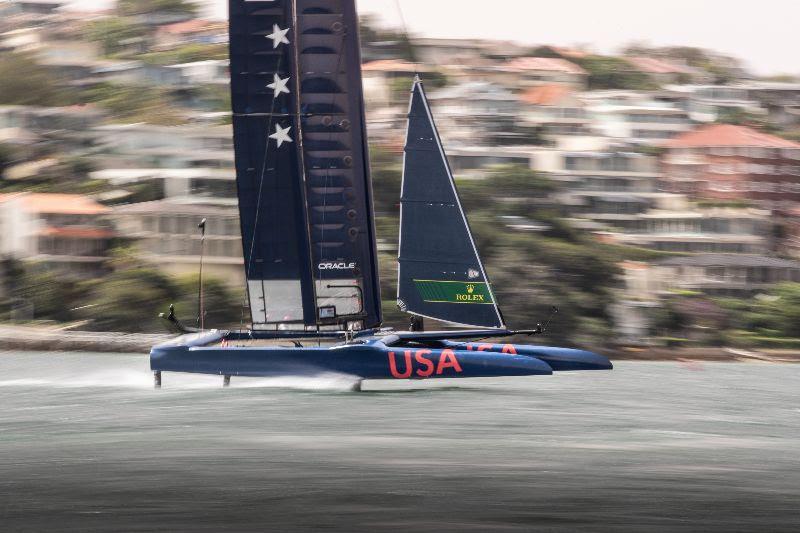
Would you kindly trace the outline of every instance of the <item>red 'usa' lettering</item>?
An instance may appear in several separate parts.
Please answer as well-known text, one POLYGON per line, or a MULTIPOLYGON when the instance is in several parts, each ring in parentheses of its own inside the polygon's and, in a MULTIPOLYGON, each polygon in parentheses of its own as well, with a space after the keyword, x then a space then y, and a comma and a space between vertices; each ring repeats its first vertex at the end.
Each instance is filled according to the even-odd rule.
POLYGON ((431 350, 423 349, 415 352, 415 358, 418 363, 426 367, 424 371, 418 368, 416 371, 416 374, 421 377, 428 377, 433 374, 434 370, 434 366, 433 362, 429 359, 425 358, 424 356, 432 353, 431 350))
POLYGON ((457 359, 455 354, 452 350, 448 349, 443 349, 440 357, 438 367, 436 371, 437 375, 441 375, 446 368, 453 368, 457 373, 461 373, 462 369, 457 359))
POLYGON ((403 373, 398 372, 394 352, 389 352, 389 365, 392 376, 398 379, 406 379, 410 377, 412 372, 411 350, 405 350, 404 354, 405 364, 405 369, 403 373))
POLYGON ((448 369, 452 369, 456 373, 461 373, 463 370, 458 360, 454 351, 450 349, 444 349, 438 355, 438 361, 435 360, 436 356, 431 349, 420 349, 418 350, 405 350, 403 353, 402 369, 399 368, 398 357, 394 351, 388 352, 389 369, 392 376, 397 379, 409 379, 414 373, 419 377, 424 378, 432 376, 435 372, 437 376, 444 374, 448 369))

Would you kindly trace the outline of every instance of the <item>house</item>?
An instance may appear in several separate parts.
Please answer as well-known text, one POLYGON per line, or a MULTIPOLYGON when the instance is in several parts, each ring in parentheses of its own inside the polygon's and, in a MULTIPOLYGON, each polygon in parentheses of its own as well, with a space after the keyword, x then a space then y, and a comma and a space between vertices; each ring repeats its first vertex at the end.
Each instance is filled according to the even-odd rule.
POLYGON ((613 233, 608 234, 606 240, 622 244, 668 252, 701 253, 767 254, 772 248, 772 221, 768 210, 723 207, 705 208, 690 207, 686 205, 679 210, 651 209, 637 214, 601 214, 585 215, 593 220, 607 225, 613 233))
POLYGON ((785 128, 795 128, 800 126, 800 83, 778 82, 754 82, 747 84, 749 96, 760 104, 768 112, 768 120, 771 124, 775 124, 785 128))
POLYGON ((226 22, 202 19, 191 19, 170 24, 159 26, 154 33, 154 49, 169 49, 188 44, 205 44, 226 43, 228 39, 226 22))
POLYGON ((681 63, 658 58, 646 57, 625 57, 624 60, 631 65, 633 71, 642 73, 646 75, 659 85, 689 83, 702 83, 711 81, 711 77, 708 73, 681 63))
POLYGON ((451 67, 459 68, 464 65, 486 63, 488 59, 506 58, 524 55, 526 48, 510 41, 470 39, 422 38, 413 38, 412 42, 415 59, 421 63, 428 65, 436 65, 447 69, 451 67))
POLYGON ((584 103, 576 95, 575 91, 567 85, 557 84, 547 84, 528 88, 518 95, 519 102, 523 105, 520 110, 521 119, 525 124, 538 128, 543 136, 551 137, 565 135, 590 135, 592 131, 591 126, 591 120, 586 111, 584 103))
POLYGON ((641 300, 657 300, 660 296, 676 290, 685 290, 702 292, 710 295, 744 297, 767 290, 776 283, 787 282, 800 282, 800 262, 754 254, 700 254, 689 256, 668 258, 649 265, 624 269, 626 286, 630 297, 641 300))
POLYGON ((168 198, 163 200, 116 206, 113 215, 116 227, 120 235, 134 240, 138 257, 157 266, 161 271, 175 275, 197 273, 202 251, 204 273, 217 278, 233 287, 241 288, 244 283, 243 255, 237 205, 224 205, 214 200, 168 198), (202 244, 198 224, 204 218, 206 222, 205 240, 202 244))
POLYGON ((362 77, 364 98, 368 108, 377 108, 394 105, 406 106, 411 85, 415 74, 420 73, 424 76, 424 72, 431 72, 427 67, 398 59, 386 59, 367 62, 362 65, 362 77))
POLYGON ((134 184, 148 184, 153 191, 157 191, 157 198, 208 199, 214 199, 218 203, 226 201, 231 205, 236 205, 237 195, 234 169, 202 168, 109 168, 90 172, 90 178, 97 180, 103 180, 114 186, 122 187, 134 184))
POLYGON ((97 141, 95 158, 100 168, 213 168, 228 169, 233 167, 233 143, 231 125, 202 126, 198 125, 162 126, 138 123, 136 124, 118 124, 99 126, 92 129, 97 141))
POLYGON ((525 87, 550 84, 564 84, 580 90, 585 89, 588 76, 588 72, 576 64, 560 58, 526 57, 517 57, 495 68, 507 75, 508 81, 507 86, 514 87, 525 87))
POLYGON ((580 95, 586 106, 586 110, 594 122, 594 128, 597 132, 617 140, 635 144, 654 145, 692 129, 693 125, 689 112, 669 101, 657 100, 650 92, 618 90, 606 90, 589 92, 580 95))
POLYGON ((227 86, 230 80, 229 65, 229 60, 204 60, 199 61, 170 65, 165 68, 177 70, 179 72, 182 85, 191 85, 214 84, 223 86, 227 86))
POLYGON ((104 271, 104 263, 111 239, 116 235, 108 219, 111 210, 86 196, 71 194, 40 193, 20 193, 0 195, 0 255, 44 264, 51 268, 68 275, 84 278, 96 276, 104 271))
POLYGON ((766 116, 766 111, 758 101, 753 98, 747 85, 666 85, 664 89, 676 95, 685 95, 688 101, 687 111, 691 114, 711 115, 709 119, 703 122, 710 122, 731 113, 745 113, 766 116))
POLYGON ((73 154, 90 149, 93 142, 93 137, 91 129, 103 120, 105 115, 101 110, 91 105, 56 107, 47 107, 11 105, 0 107, 0 139, 6 139, 16 142, 23 142, 27 140, 44 144, 51 143, 57 143, 64 148, 70 150, 73 154))
POLYGON ((520 124, 518 117, 519 106, 517 97, 508 90, 487 82, 475 81, 451 86, 428 93, 428 98, 436 117, 438 129, 447 143, 473 146, 486 145, 492 146, 514 144, 526 144, 528 132, 520 124))
POLYGON ((795 202, 800 201, 800 144, 744 126, 724 124, 715 124, 700 127, 668 141, 662 145, 665 151, 661 159, 665 188, 670 191, 684 193, 696 198, 749 201, 795 202))

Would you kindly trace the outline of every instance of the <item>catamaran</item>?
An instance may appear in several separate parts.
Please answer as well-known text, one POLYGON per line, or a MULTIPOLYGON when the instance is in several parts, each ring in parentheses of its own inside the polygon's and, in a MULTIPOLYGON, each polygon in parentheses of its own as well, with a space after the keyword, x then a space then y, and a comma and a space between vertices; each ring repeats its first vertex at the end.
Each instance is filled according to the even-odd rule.
POLYGON ((333 372, 353 375, 357 390, 364 379, 408 379, 540 375, 561 371, 612 369, 610 361, 602 355, 579 349, 486 342, 516 335, 542 333, 542 327, 517 331, 507 327, 473 238, 420 78, 413 80, 409 107, 400 204, 397 305, 412 318, 409 332, 382 328, 381 301, 361 74, 357 16, 354 0, 230 0, 230 66, 235 160, 247 293, 252 324, 248 330, 189 330, 170 313, 167 318, 185 334, 151 349, 150 364, 158 388, 164 371, 221 375, 228 386, 231 376, 299 376, 333 372), (458 325, 464 329, 424 331, 425 318, 458 325), (302 346, 309 339, 319 346, 302 346))

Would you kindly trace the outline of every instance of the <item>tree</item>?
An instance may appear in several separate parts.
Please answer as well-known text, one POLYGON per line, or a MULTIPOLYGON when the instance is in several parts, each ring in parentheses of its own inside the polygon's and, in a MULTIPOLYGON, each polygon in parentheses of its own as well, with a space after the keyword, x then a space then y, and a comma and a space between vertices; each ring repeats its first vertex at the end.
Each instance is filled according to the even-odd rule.
POLYGON ((125 43, 133 39, 141 38, 144 32, 143 28, 129 17, 108 17, 94 21, 89 25, 88 32, 88 38, 93 41, 99 42, 105 55, 112 55, 124 51, 126 48, 125 43))
POLYGON ((56 106, 66 105, 72 102, 74 95, 60 83, 56 76, 47 68, 38 64, 32 54, 3 52, 0 56, 0 105, 23 105, 56 106))
POLYGON ((134 86, 103 83, 94 86, 86 91, 84 95, 88 102, 96 104, 106 109, 111 117, 120 120, 132 120, 156 124, 173 125, 185 119, 175 112, 175 106, 171 104, 169 94, 163 90, 146 86, 134 86))
POLYGON ((588 86, 590 90, 609 89, 650 90, 657 88, 656 86, 646 74, 633 70, 630 64, 620 58, 600 56, 589 56, 573 60, 588 72, 588 86))
POLYGON ((157 312, 165 310, 168 304, 176 299, 177 291, 172 281, 158 270, 142 267, 115 271, 91 287, 89 303, 84 312, 85 318, 92 318, 92 328, 102 331, 123 331, 142 332, 159 331, 164 329, 157 312))
POLYGON ((171 13, 182 14, 190 16, 196 16, 199 10, 197 5, 193 2, 185 0, 117 0, 117 10, 120 15, 125 16, 142 15, 156 13, 171 13))
MULTIPOLYGON (((250 321, 249 312, 244 314, 244 300, 242 295, 237 297, 221 280, 211 277, 204 276, 203 283, 203 305, 205 312, 204 324, 206 328, 220 328, 230 326, 239 326, 243 321, 246 325, 250 321)), ((199 276, 195 274, 181 275, 175 280, 177 293, 177 298, 175 304, 176 314, 185 321, 193 324, 198 315, 199 303, 199 276)))
POLYGON ((66 277, 37 265, 25 265, 16 270, 16 274, 12 283, 12 297, 16 300, 32 307, 33 313, 33 318, 60 321, 69 321, 76 318, 75 308, 81 306, 82 293, 75 282, 66 277))

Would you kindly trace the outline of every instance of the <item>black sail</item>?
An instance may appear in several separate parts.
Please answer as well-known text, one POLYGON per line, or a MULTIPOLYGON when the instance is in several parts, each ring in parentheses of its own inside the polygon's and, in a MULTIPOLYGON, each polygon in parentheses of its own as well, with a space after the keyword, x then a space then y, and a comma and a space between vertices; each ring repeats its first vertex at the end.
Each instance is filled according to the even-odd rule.
POLYGON ((247 287, 254 329, 367 328, 381 324, 381 314, 371 186, 367 156, 357 20, 354 0, 230 0, 230 61, 235 157, 247 287))
POLYGON ((412 314, 463 325, 483 327, 505 327, 470 231, 441 142, 421 82, 417 78, 413 86, 409 111, 401 197, 401 212, 398 283, 398 304, 401 309, 412 314))

